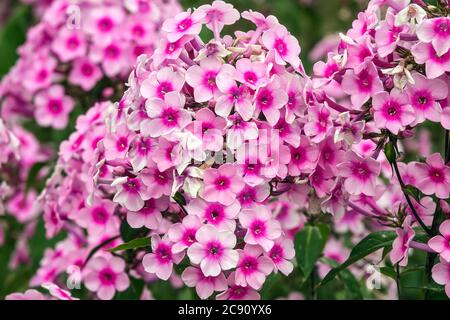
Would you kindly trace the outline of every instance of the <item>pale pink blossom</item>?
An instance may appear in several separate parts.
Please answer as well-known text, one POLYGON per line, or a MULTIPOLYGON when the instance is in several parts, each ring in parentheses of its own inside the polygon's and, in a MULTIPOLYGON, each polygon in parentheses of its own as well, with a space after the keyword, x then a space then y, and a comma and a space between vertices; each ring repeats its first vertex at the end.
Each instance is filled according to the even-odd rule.
POLYGON ((403 223, 403 228, 397 228, 396 231, 397 237, 394 241, 392 245, 392 250, 390 254, 390 259, 393 264, 398 264, 403 267, 408 265, 408 252, 410 248, 410 242, 414 239, 415 233, 414 229, 411 226, 411 216, 408 216, 403 223))
POLYGON ((239 254, 239 259, 238 264, 236 268, 235 275, 235 284, 241 286, 246 287, 247 285, 256 290, 260 289, 264 283, 267 276, 272 272, 273 268, 273 264, 270 259, 263 255, 264 252, 261 247, 246 244, 243 250, 238 250, 239 254))
POLYGON ((281 234, 281 227, 278 221, 274 219, 271 211, 266 206, 256 206, 251 208, 245 209, 239 214, 239 220, 242 226, 247 229, 244 240, 247 244, 256 245, 260 245, 265 251, 269 251, 274 246, 274 240, 278 238, 281 234))
POLYGON ((447 262, 450 262, 450 220, 444 220, 439 227, 440 235, 435 236, 428 241, 428 246, 440 255, 441 259, 447 262))
POLYGON ((196 236, 197 242, 193 244, 188 248, 187 253, 191 262, 200 265, 201 270, 205 276, 211 276, 215 277, 219 275, 222 270, 228 270, 236 267, 238 260, 238 252, 232 249, 236 246, 236 237, 232 232, 226 231, 219 231, 214 226, 208 225, 204 225, 197 231, 196 236))
POLYGON ((64 88, 58 85, 54 85, 47 90, 39 93, 36 95, 35 100, 36 107, 35 112, 36 121, 43 126, 50 126, 56 129, 63 129, 68 123, 68 117, 75 105, 75 103, 73 99, 65 95, 64 88))
POLYGON ((386 128, 394 134, 398 134, 400 130, 404 130, 406 126, 410 124, 415 120, 414 111, 410 104, 410 100, 406 93, 401 92, 397 89, 393 89, 390 94, 386 92, 380 92, 374 95, 372 102, 374 111, 374 120, 377 127, 381 129, 386 128))
POLYGON ((84 283, 89 290, 96 293, 98 297, 103 300, 111 300, 117 291, 121 292, 127 289, 131 283, 125 271, 125 263, 121 258, 115 257, 110 254, 92 258, 86 267, 86 274, 83 279, 84 283))
POLYGON ((147 253, 143 258, 142 263, 146 272, 154 274, 160 279, 164 280, 168 280, 171 275, 173 271, 173 265, 180 263, 184 255, 183 253, 173 253, 172 248, 173 244, 166 238, 161 239, 158 235, 151 236, 151 243, 152 253, 147 253))
POLYGON ((223 273, 221 273, 215 277, 209 276, 205 276, 202 271, 198 268, 194 267, 187 267, 183 272, 181 276, 184 283, 189 287, 195 287, 198 295, 201 299, 206 299, 210 297, 214 292, 221 292, 227 290, 228 286, 227 281, 223 273))
POLYGON ((237 175, 237 170, 235 165, 231 164, 223 164, 217 169, 210 168, 205 170, 203 178, 204 182, 204 188, 200 192, 201 197, 210 202, 218 202, 227 206, 232 204, 235 200, 237 194, 241 191, 244 186, 243 179, 237 175))
POLYGON ((351 194, 355 195, 364 194, 370 196, 375 195, 376 179, 380 173, 381 169, 380 163, 371 158, 363 158, 351 151, 346 153, 346 161, 338 165, 338 169, 341 176, 345 178, 344 185, 345 189, 351 194))
POLYGON ((263 43, 269 50, 273 50, 275 54, 275 60, 277 64, 283 65, 287 62, 291 64, 294 68, 298 68, 300 66, 300 62, 299 55, 301 50, 298 42, 296 38, 290 34, 284 26, 280 25, 263 33, 262 38, 263 43))
POLYGON ((436 196, 442 199, 448 198, 450 194, 450 166, 445 165, 444 161, 439 153, 434 153, 426 158, 426 163, 415 163, 417 184, 416 185, 424 194, 429 195, 436 194, 436 196))

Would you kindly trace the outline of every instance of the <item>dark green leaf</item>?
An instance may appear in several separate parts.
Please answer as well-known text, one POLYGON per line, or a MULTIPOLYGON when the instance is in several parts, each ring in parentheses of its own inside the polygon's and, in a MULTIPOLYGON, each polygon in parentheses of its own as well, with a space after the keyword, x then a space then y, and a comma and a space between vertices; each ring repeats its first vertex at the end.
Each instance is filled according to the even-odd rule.
MULTIPOLYGON (((361 289, 361 284, 349 270, 342 270, 338 275, 338 277, 342 282, 347 290, 346 289, 346 293, 350 299, 356 300, 360 300, 363 299, 363 295, 361 289)), ((333 268, 334 268, 338 267, 338 263, 335 261, 331 259, 326 258, 322 258, 322 262, 323 261, 328 264, 333 268)))
POLYGON ((186 201, 184 197, 180 192, 176 192, 173 197, 174 200, 180 205, 184 206, 186 205, 186 201))
POLYGON ((143 289, 145 284, 143 280, 134 278, 135 277, 130 277, 130 285, 128 289, 124 291, 117 294, 115 299, 120 300, 139 300, 142 294, 143 289))
POLYGON ((25 40, 26 31, 32 20, 30 7, 26 6, 19 6, 9 20, 0 32, 0 50, 1 54, 0 63, 0 77, 7 73, 14 64, 17 58, 16 50, 25 40))
POLYGON ((295 242, 296 256, 299 267, 305 278, 309 276, 314 267, 317 260, 320 256, 328 239, 329 231, 329 227, 324 224, 319 224, 317 225, 307 225, 296 235, 295 242))
POLYGON ((123 220, 120 227, 120 235, 124 242, 128 242, 139 237, 142 237, 143 234, 145 234, 146 228, 137 229, 131 228, 126 220, 123 220))
POLYGON ((26 182, 26 192, 27 192, 34 187, 36 187, 38 182, 38 175, 42 168, 43 168, 49 163, 45 162, 38 162, 34 164, 29 171, 28 176, 26 182))
POLYGON ((362 259, 368 255, 378 250, 392 245, 393 240, 397 237, 394 231, 380 231, 370 234, 358 243, 352 250, 348 259, 344 263, 330 271, 321 282, 321 285, 328 283, 336 277, 338 273, 354 263, 362 259))
POLYGON ((397 276, 396 272, 393 267, 387 266, 383 267, 381 267, 380 270, 381 273, 395 280, 397 276))
POLYGON ((387 143, 385 146, 384 151, 386 157, 389 162, 392 163, 396 161, 396 153, 394 148, 392 144, 391 143, 387 143))
POLYGON ((148 237, 141 237, 143 238, 138 238, 119 245, 109 250, 111 252, 115 252, 124 250, 128 250, 140 248, 150 246, 150 238, 148 237))

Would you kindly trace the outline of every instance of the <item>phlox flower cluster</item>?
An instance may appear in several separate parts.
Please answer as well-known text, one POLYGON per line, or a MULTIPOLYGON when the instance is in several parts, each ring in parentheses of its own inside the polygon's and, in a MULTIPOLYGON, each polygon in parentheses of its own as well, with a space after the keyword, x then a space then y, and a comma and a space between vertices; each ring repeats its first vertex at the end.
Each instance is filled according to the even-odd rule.
POLYGON ((72 255, 83 268, 83 283, 101 299, 111 299, 116 291, 125 290, 129 283, 123 267, 115 267, 110 253, 100 252, 85 264, 86 254, 95 246, 118 235, 121 222, 140 230, 151 239, 151 253, 137 254, 133 276, 166 280, 175 278, 174 266, 186 260, 188 266, 182 269, 181 279, 188 286, 195 287, 200 298, 207 298, 217 292, 217 298, 257 298, 267 276, 273 272, 292 273, 294 254, 292 236, 304 221, 293 208, 267 207, 274 194, 281 193, 295 182, 288 169, 292 149, 300 147, 300 140, 295 135, 300 133, 299 117, 304 105, 301 89, 302 77, 295 70, 301 71, 299 44, 273 16, 265 17, 257 12, 244 12, 241 16, 255 24, 254 30, 221 36, 222 28, 240 19, 240 13, 231 6, 221 1, 179 14, 163 23, 162 29, 165 33, 153 56, 142 55, 129 79, 129 88, 120 102, 114 105, 98 104, 77 120, 77 131, 61 145, 58 165, 42 196, 47 233, 50 238, 63 229, 69 231, 70 236, 58 245, 59 249, 49 250, 47 258, 33 280, 33 285, 55 280, 73 261, 66 257, 72 255), (116 280, 107 288, 103 288, 105 276, 95 259, 102 259, 102 265, 113 273, 107 277, 116 280), (205 44, 198 35, 202 29, 210 29, 214 37, 205 44))
POLYGON ((65 0, 55 0, 43 12, 39 23, 28 30, 26 43, 19 48, 19 58, 16 64, 3 80, 0 86, 0 102, 1 116, 10 122, 18 118, 34 119, 40 126, 62 129, 68 125, 69 115, 79 102, 86 108, 105 95, 121 94, 121 84, 129 73, 137 57, 144 53, 152 53, 157 40, 161 24, 167 16, 181 10, 175 1, 126 0, 102 1, 86 0, 75 1, 65 0), (94 101, 85 102, 85 92, 90 92, 94 101))
MULTIPOLYGON (((16 64, 0 83, 0 114, 2 121, 2 133, 6 125, 16 138, 13 148, 2 149, 0 164, 0 180, 2 184, 1 199, 6 213, 13 216, 21 223, 30 223, 19 237, 11 262, 11 267, 21 262, 29 262, 27 239, 32 236, 36 218, 42 210, 37 200, 36 185, 48 175, 55 148, 51 143, 40 141, 28 130, 30 122, 35 122, 40 126, 64 129, 69 126, 70 113, 77 107, 89 108, 91 101, 101 101, 104 97, 122 93, 122 85, 131 69, 137 56, 143 53, 153 53, 162 21, 169 15, 178 12, 180 8, 176 1, 145 0, 107 1, 82 0, 78 1, 57 0, 53 1, 29 1, 35 8, 40 19, 38 23, 28 31, 26 43, 18 49, 19 58, 16 64), (10 154, 13 149, 20 159, 16 161, 10 161, 10 154)), ((11 140, 6 134, 5 141, 11 140)), ((4 235, 2 222, 0 229, 4 235)))
POLYGON ((18 125, 11 126, 0 119, 0 201, 0 216, 6 212, 12 215, 21 223, 25 223, 30 221, 38 215, 39 211, 39 207, 36 202, 37 194, 35 190, 26 190, 25 183, 33 166, 39 162, 47 160, 49 156, 48 150, 39 144, 36 138, 29 132, 18 125))
POLYGON ((316 99, 339 113, 334 130, 334 140, 351 144, 352 152, 346 154, 346 162, 337 165, 342 181, 342 189, 350 196, 348 204, 350 209, 390 227, 396 227, 397 238, 394 242, 390 257, 392 263, 407 267, 409 249, 414 248, 431 252, 439 252, 443 262, 435 266, 433 273, 436 281, 446 285, 448 277, 442 276, 446 261, 446 253, 444 247, 446 221, 440 227, 443 236, 434 236, 427 245, 414 241, 416 233, 414 226, 420 227, 429 235, 433 235, 432 226, 434 220, 443 219, 435 215, 449 215, 448 199, 450 194, 450 171, 448 154, 443 158, 439 153, 419 152, 414 161, 406 162, 401 157, 402 152, 410 147, 406 140, 418 132, 419 125, 425 121, 436 122, 448 135, 450 120, 448 61, 450 34, 447 27, 450 21, 445 7, 428 7, 420 1, 380 1, 372 0, 366 11, 359 14, 348 33, 340 35, 341 40, 336 50, 329 53, 327 61, 315 63, 312 82, 316 99), (406 187, 412 187, 416 192, 413 196, 407 192, 406 187), (372 181, 367 185, 369 172, 374 173, 372 181), (379 177, 389 178, 389 183, 381 181, 379 177))

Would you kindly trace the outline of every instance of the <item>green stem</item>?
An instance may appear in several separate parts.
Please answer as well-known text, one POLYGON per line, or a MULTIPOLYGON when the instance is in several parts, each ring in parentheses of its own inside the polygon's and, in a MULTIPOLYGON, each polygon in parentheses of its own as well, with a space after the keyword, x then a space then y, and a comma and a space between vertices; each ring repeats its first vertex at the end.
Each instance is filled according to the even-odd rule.
POLYGON ((446 163, 450 162, 450 130, 445 130, 445 163, 446 163))
POLYGON ((398 300, 401 300, 401 293, 400 276, 400 267, 398 262, 396 265, 396 283, 398 298, 398 300))
POLYGON ((315 266, 311 273, 310 277, 311 285, 311 293, 310 291, 311 296, 311 300, 315 300, 315 294, 316 296, 315 287, 315 266))
POLYGON ((427 235, 432 236, 431 230, 427 227, 420 217, 415 208, 411 200, 409 195, 406 191, 406 186, 403 181, 398 167, 396 159, 397 157, 397 148, 396 144, 392 138, 391 142, 393 146, 396 153, 395 157, 391 163, 393 167, 403 193, 408 204, 416 220, 422 228, 427 234, 427 235))

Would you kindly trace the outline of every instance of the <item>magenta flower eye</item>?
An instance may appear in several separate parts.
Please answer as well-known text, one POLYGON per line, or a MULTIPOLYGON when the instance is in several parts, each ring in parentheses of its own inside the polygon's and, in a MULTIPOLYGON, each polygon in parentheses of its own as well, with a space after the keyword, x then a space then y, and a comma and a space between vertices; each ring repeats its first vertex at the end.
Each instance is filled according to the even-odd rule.
POLYGON ((108 17, 104 17, 100 19, 99 19, 97 24, 100 31, 103 32, 109 32, 114 27, 114 23, 112 19, 108 17))

